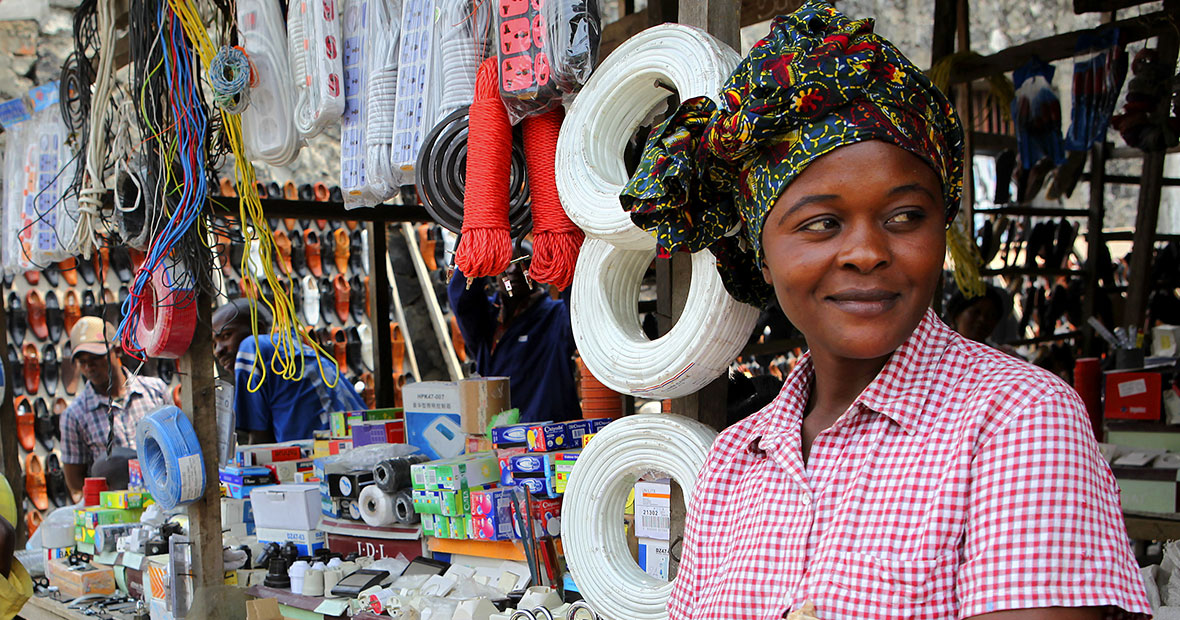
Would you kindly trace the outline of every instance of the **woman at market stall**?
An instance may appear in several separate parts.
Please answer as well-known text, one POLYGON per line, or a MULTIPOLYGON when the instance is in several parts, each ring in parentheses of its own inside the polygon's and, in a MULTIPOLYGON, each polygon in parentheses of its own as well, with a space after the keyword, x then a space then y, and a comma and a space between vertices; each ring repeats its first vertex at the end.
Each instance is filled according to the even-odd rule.
POLYGON ((689 99, 650 136, 639 168, 622 195, 634 222, 655 234, 663 251, 712 249, 729 292, 740 300, 761 306, 775 294, 788 319, 804 334, 809 348, 771 404, 718 436, 688 507, 681 564, 668 606, 675 620, 778 618, 812 604, 819 619, 905 618, 1076 619, 1151 613, 1123 527, 1116 481, 1099 454, 1083 404, 1072 388, 1042 370, 954 333, 929 309, 946 253, 945 235, 960 203, 963 160, 962 129, 948 99, 890 43, 873 33, 871 20, 854 21, 815 0, 778 19, 728 80, 720 107, 706 98, 689 99))

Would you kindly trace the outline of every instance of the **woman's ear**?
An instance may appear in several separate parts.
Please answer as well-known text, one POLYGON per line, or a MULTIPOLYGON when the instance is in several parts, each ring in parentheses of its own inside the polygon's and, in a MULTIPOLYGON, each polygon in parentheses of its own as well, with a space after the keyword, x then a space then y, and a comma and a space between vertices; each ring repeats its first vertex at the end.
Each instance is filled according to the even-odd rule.
POLYGON ((768 267, 763 262, 761 269, 764 280, 767 284, 773 285, 773 281, 772 278, 771 273, 768 267))

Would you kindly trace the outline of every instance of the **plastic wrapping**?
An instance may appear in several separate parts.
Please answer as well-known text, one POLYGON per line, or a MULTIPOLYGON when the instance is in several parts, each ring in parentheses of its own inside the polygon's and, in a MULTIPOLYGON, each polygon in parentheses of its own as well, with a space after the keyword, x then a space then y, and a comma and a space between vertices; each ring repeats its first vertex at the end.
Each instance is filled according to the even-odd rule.
POLYGON ((341 465, 350 470, 371 469, 380 461, 406 456, 419 452, 417 447, 406 444, 372 444, 349 450, 340 454, 321 458, 324 464, 341 465))
POLYGON ((402 0, 390 0, 376 3, 376 10, 368 24, 370 33, 380 32, 382 36, 368 36, 369 50, 365 57, 367 65, 367 104, 364 137, 364 168, 367 186, 372 193, 383 200, 392 197, 402 183, 402 175, 394 173, 391 151, 396 120, 395 116, 400 43, 402 0))
POLYGON ((514 125, 527 116, 541 114, 561 104, 563 96, 575 92, 588 79, 597 59, 601 28, 597 0, 498 0, 497 23, 497 50, 500 72, 500 91, 511 121, 514 125))
POLYGON ((441 14, 438 26, 438 54, 434 67, 436 82, 441 90, 437 118, 444 118, 456 110, 469 106, 474 98, 476 72, 482 61, 488 56, 493 14, 491 3, 474 0, 440 0, 437 5, 441 14))
POLYGON ((435 107, 438 99, 431 96, 437 87, 431 77, 437 39, 435 11, 431 0, 402 0, 402 5, 396 98, 396 121, 393 131, 391 153, 393 173, 402 179, 401 184, 412 184, 414 166, 422 140, 436 121, 435 107))

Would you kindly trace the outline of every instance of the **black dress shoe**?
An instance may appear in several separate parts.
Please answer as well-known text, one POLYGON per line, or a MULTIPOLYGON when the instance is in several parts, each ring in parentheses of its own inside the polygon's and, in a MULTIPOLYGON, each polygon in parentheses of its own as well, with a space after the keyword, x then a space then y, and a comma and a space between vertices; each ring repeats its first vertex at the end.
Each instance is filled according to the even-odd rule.
POLYGON ((58 507, 63 507, 72 504, 71 498, 66 481, 63 469, 56 453, 50 453, 46 460, 45 472, 46 478, 47 493, 51 501, 58 507))
POLYGON ((81 311, 83 316, 101 316, 102 310, 100 306, 98 305, 93 291, 89 290, 83 291, 81 311))
POLYGON ((328 230, 319 236, 321 263, 324 274, 328 275, 336 271, 334 258, 335 254, 335 249, 334 236, 331 234, 333 229, 332 224, 329 224, 328 230))
POLYGON ((111 248, 109 252, 111 265, 110 267, 120 282, 126 284, 130 282, 134 274, 134 270, 131 258, 128 249, 124 246, 116 246, 111 248))
POLYGON ((363 260, 362 256, 363 248, 361 230, 358 229, 351 232, 350 241, 349 268, 355 273, 359 273, 363 271, 363 260))
POLYGON ((365 372, 365 370, 362 358, 360 337, 356 327, 352 327, 347 330, 346 353, 347 367, 354 377, 358 377, 365 372))
POLYGON ((46 318, 49 340, 54 343, 61 341, 65 330, 63 314, 60 302, 55 292, 51 290, 47 292, 45 298, 46 318))
POLYGON ((157 377, 166 384, 171 384, 175 374, 176 368, 174 360, 165 358, 157 359, 157 377))
POLYGON ((26 314, 23 308, 23 303, 20 298, 15 292, 11 292, 8 297, 6 310, 10 343, 19 347, 23 345, 28 325, 27 324, 26 314))
POLYGON ((271 182, 266 185, 266 198, 273 199, 282 199, 283 197, 282 187, 276 182, 271 182))
POLYGON ((66 394, 72 396, 76 393, 78 376, 77 369, 73 360, 71 343, 67 340, 63 345, 62 355, 59 361, 60 369, 60 381, 66 394))
POLYGON ((92 259, 87 259, 79 257, 76 261, 76 268, 84 283, 91 285, 95 284, 96 280, 96 271, 92 259))
POLYGON ((362 279, 359 275, 354 275, 350 281, 350 299, 349 303, 351 316, 354 321, 359 324, 365 321, 365 305, 366 300, 365 289, 362 279))
POLYGON ((291 258, 293 278, 301 278, 307 276, 310 272, 307 266, 305 251, 303 244, 303 236, 301 232, 293 232, 289 237, 291 244, 291 258))
POLYGON ((300 201, 315 201, 315 195, 313 185, 304 183, 298 186, 298 197, 300 201))
POLYGON ((343 203, 343 196, 341 188, 338 186, 331 186, 329 191, 330 201, 336 203, 343 203))
POLYGON ((34 401, 34 430, 36 438, 44 446, 46 450, 51 452, 54 448, 53 423, 48 406, 43 398, 36 398, 34 401))
POLYGON ((47 282, 51 287, 55 287, 59 286, 61 279, 61 272, 56 262, 52 262, 42 270, 42 274, 45 278, 47 282))
POLYGON ((5 376, 11 378, 10 382, 14 395, 20 395, 24 393, 23 381, 19 379, 23 367, 17 346, 10 342, 7 349, 7 366, 5 376))
POLYGON ((51 396, 55 396, 58 390, 60 374, 60 362, 58 358, 55 345, 51 342, 43 346, 42 353, 41 371, 42 375, 42 385, 46 392, 51 396))
POLYGON ((225 279, 224 284, 226 294, 229 299, 241 298, 241 290, 238 281, 234 279, 225 279))
POLYGON ((320 307, 322 319, 326 324, 331 325, 339 322, 335 309, 335 294, 331 279, 326 277, 320 279, 320 307))

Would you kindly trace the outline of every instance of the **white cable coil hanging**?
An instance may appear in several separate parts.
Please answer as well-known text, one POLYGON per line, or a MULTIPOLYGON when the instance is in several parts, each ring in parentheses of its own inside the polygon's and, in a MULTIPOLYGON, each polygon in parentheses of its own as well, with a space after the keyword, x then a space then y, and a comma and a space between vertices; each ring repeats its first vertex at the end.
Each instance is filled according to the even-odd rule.
POLYGON ((619 196, 629 177, 623 159, 624 148, 638 128, 671 93, 661 86, 675 88, 681 100, 704 95, 716 99, 725 81, 740 61, 739 54, 701 29, 675 24, 665 24, 647 29, 632 37, 611 53, 595 71, 569 109, 558 140, 555 170, 558 189, 566 213, 588 236, 600 238, 627 249, 646 249, 654 247, 655 241, 648 233, 633 225, 627 213, 621 207, 619 196))
POLYGON ((395 123, 401 8, 401 2, 397 0, 378 3, 376 19, 369 19, 371 51, 365 55, 370 63, 368 74, 367 95, 367 113, 365 121, 364 144, 365 152, 364 165, 368 184, 372 191, 384 199, 392 198, 400 184, 400 177, 392 170, 391 151, 395 123))
POLYGON ((712 254, 706 250, 693 254, 691 280, 683 312, 670 331, 656 340, 649 340, 644 334, 636 313, 640 284, 656 253, 655 248, 648 250, 623 250, 600 239, 587 239, 582 246, 575 271, 572 294, 571 319, 576 343, 583 360, 594 376, 613 390, 647 398, 663 399, 684 396, 699 390, 722 374, 744 346, 758 317, 758 308, 734 300, 725 290, 712 254))
POLYGON ((441 12, 443 28, 439 36, 439 61, 443 68, 441 75, 443 80, 438 117, 443 118, 452 112, 473 103, 476 75, 479 66, 487 54, 487 36, 491 29, 492 12, 488 4, 475 3, 471 0, 443 0, 441 12))
POLYGON ((682 490, 686 506, 690 505, 698 476, 717 433, 705 425, 681 416, 664 414, 643 414, 625 417, 606 426, 584 448, 569 476, 564 501, 561 535, 570 571, 581 595, 604 620, 662 620, 668 617, 665 607, 673 584, 644 573, 632 558, 619 519, 629 494, 640 477, 650 474, 671 476, 682 490))
POLYGON ((627 178, 622 152, 634 131, 669 94, 660 84, 675 87, 682 98, 703 95, 716 97, 726 78, 740 60, 735 52, 700 29, 667 23, 641 32, 614 51, 593 75, 572 106, 558 140, 556 178, 565 212, 587 233, 575 270, 571 308, 574 337, 587 368, 612 390, 650 398, 672 398, 688 395, 720 376, 742 349, 757 319, 759 310, 734 300, 725 290, 712 254, 706 251, 693 254, 690 287, 682 316, 668 333, 654 341, 645 337, 635 311, 642 278, 655 255, 656 243, 651 235, 633 224, 617 199, 627 178))
POLYGON ((250 89, 250 104, 241 115, 243 140, 247 152, 251 157, 275 166, 285 166, 296 160, 302 144, 294 123, 295 100, 293 90, 285 86, 292 75, 288 55, 288 44, 285 24, 277 0, 239 0, 237 4, 237 22, 243 41, 243 46, 253 66, 256 82, 250 89))
POLYGON ((90 123, 86 153, 86 175, 78 197, 79 219, 73 238, 67 245, 67 249, 78 253, 88 259, 97 243, 99 211, 106 191, 105 178, 106 151, 109 146, 107 142, 107 113, 115 84, 115 15, 114 0, 98 0, 96 7, 99 42, 99 55, 91 98, 90 123))
POLYGON ((344 109, 344 98, 340 44, 341 30, 337 12, 336 0, 296 0, 289 5, 287 22, 289 58, 297 94, 294 112, 295 125, 301 137, 305 139, 319 134, 324 128, 339 121, 344 109))

